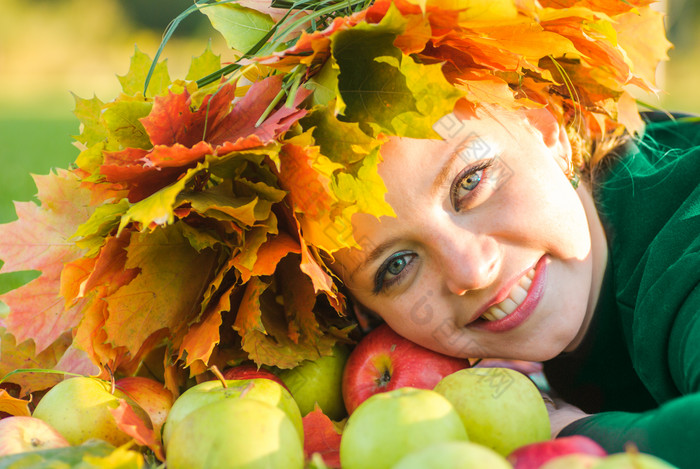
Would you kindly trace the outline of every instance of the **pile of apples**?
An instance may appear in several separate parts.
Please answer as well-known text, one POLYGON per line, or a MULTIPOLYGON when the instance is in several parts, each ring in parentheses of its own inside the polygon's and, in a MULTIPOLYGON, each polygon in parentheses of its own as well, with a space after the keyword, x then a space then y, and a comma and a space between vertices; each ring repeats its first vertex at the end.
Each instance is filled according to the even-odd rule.
POLYGON ((551 439, 548 412, 539 390, 527 375, 505 367, 470 367, 469 361, 445 356, 420 347, 398 336, 384 324, 363 338, 353 349, 339 343, 332 356, 305 362, 291 370, 268 370, 245 364, 227 369, 216 379, 195 384, 175 399, 160 383, 147 378, 128 376, 112 383, 88 377, 69 378, 56 385, 41 398, 31 417, 10 417, 0 420, 0 456, 52 448, 77 447, 97 438, 118 447, 133 441, 149 447, 168 469, 265 468, 298 469, 340 467, 346 469, 477 468, 491 469, 624 468, 673 468, 668 463, 649 455, 633 451, 609 455, 594 440, 581 436, 551 439), (145 425, 125 426, 130 418, 145 425))

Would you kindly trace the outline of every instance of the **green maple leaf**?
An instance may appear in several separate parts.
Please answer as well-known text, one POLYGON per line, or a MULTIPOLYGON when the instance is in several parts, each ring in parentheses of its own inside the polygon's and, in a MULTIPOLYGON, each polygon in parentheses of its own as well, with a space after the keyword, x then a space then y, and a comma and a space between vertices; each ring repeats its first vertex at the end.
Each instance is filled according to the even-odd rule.
POLYGON ((407 85, 414 96, 416 107, 416 112, 407 112, 396 117, 391 121, 398 135, 416 138, 441 138, 434 130, 433 125, 440 119, 454 110, 455 103, 464 95, 446 80, 441 70, 442 64, 425 65, 416 63, 409 57, 404 56, 400 66, 401 73, 407 78, 407 85))
POLYGON ((74 115, 79 119, 82 128, 81 133, 73 138, 89 147, 106 139, 109 134, 102 124, 100 119, 102 110, 103 102, 96 97, 89 99, 84 99, 73 94, 75 102, 74 115))
POLYGON ((377 24, 361 23, 350 29, 336 32, 331 38, 332 55, 339 66, 338 85, 341 101, 338 106, 344 120, 355 122, 375 124, 391 133, 395 133, 392 121, 400 113, 417 111, 415 99, 406 82, 406 78, 397 66, 386 60, 375 60, 381 57, 392 57, 398 61, 403 57, 401 51, 393 45, 397 36, 405 27, 405 19, 391 8, 389 13, 377 24))
MULTIPOLYGON (((151 58, 146 54, 140 51, 137 46, 134 54, 131 59, 129 71, 126 75, 118 76, 124 94, 131 96, 142 93, 147 75, 152 63, 151 58)), ((150 79, 148 88, 146 94, 148 96, 155 96, 165 94, 169 86, 172 82, 167 69, 166 60, 157 64, 150 79)))
POLYGON ((76 242, 76 246, 82 249, 86 249, 85 257, 92 257, 97 254, 100 248, 104 243, 106 237, 110 234, 112 230, 118 226, 121 218, 129 208, 129 203, 127 199, 121 199, 119 202, 101 205, 97 207, 88 220, 78 227, 72 238, 79 238, 76 242))
POLYGON ((328 59, 318 73, 317 73, 306 83, 306 87, 313 90, 311 97, 311 101, 313 105, 326 105, 330 102, 335 99, 338 94, 338 77, 339 71, 336 63, 331 55, 328 59))
POLYGON ((384 199, 386 188, 382 179, 377 170, 379 159, 379 150, 377 149, 364 158, 356 176, 349 173, 343 172, 337 174, 332 188, 337 197, 341 200, 355 203, 343 212, 349 223, 349 216, 358 211, 374 215, 378 218, 382 216, 395 216, 393 209, 384 199))
POLYGON ((147 101, 143 96, 138 95, 134 97, 123 96, 119 99, 103 107, 102 118, 104 122, 104 128, 108 131, 110 139, 118 143, 124 148, 130 147, 135 148, 148 149, 152 147, 150 139, 143 125, 139 120, 149 114, 153 106, 152 102, 147 101))
POLYGON ((188 170, 184 176, 174 183, 164 188, 159 190, 148 197, 132 205, 122 217, 119 226, 119 233, 131 222, 139 222, 144 228, 156 225, 165 225, 174 223, 174 209, 177 204, 177 199, 179 194, 184 191, 190 181, 201 171, 208 165, 205 163, 199 163, 196 167, 188 170))
POLYGON ((320 146, 322 154, 337 163, 348 166, 362 159, 379 145, 379 141, 369 136, 362 131, 358 123, 340 121, 335 115, 332 102, 330 105, 318 107, 300 121, 304 128, 312 129, 313 138, 316 144, 320 146))
POLYGON ((209 19, 213 27, 221 33, 230 48, 240 52, 245 53, 258 43, 272 28, 275 23, 270 16, 253 9, 245 7, 236 3, 223 3, 205 7, 200 9, 209 19))
POLYGON ((221 56, 213 53, 211 49, 211 40, 202 55, 193 58, 188 72, 186 76, 186 80, 196 80, 215 72, 221 69, 221 56))

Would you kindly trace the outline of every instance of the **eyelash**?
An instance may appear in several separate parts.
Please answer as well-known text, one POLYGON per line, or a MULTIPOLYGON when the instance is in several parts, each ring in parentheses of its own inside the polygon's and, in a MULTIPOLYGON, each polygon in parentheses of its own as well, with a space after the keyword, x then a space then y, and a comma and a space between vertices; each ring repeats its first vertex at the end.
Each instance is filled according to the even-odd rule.
POLYGON ((472 176, 481 171, 484 171, 477 186, 473 189, 467 197, 472 198, 477 197, 481 191, 487 175, 489 173, 486 170, 493 165, 494 159, 492 158, 476 165, 465 169, 456 177, 454 182, 450 189, 450 198, 453 206, 458 213, 462 208, 460 203, 463 199, 459 199, 459 192, 461 184, 467 178, 472 176))
POLYGON ((379 268, 375 277, 373 292, 375 295, 385 290, 400 280, 408 270, 407 270, 412 261, 412 259, 418 255, 410 251, 401 251, 389 257, 379 268), (389 265, 395 260, 399 258, 404 258, 407 257, 411 257, 411 260, 406 261, 406 264, 399 274, 396 275, 389 280, 385 280, 389 265))

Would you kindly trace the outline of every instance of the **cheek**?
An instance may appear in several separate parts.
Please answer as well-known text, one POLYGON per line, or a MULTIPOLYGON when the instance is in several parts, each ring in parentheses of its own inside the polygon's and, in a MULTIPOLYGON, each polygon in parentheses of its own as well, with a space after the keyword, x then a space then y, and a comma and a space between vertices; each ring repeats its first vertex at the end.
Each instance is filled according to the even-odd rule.
POLYGON ((582 259, 588 255, 591 247, 589 230, 586 215, 581 201, 564 176, 554 170, 539 172, 516 168, 509 184, 505 184, 496 192, 501 209, 497 218, 501 220, 502 233, 513 238, 517 238, 519 244, 549 252, 557 257, 582 259))
POLYGON ((409 301, 392 302, 380 315, 389 326, 400 335, 419 345, 438 352, 454 355, 455 351, 468 345, 457 343, 464 339, 461 334, 457 334, 454 318, 447 314, 448 308, 444 305, 440 305, 438 300, 433 293, 432 288, 421 289, 421 294, 409 301))

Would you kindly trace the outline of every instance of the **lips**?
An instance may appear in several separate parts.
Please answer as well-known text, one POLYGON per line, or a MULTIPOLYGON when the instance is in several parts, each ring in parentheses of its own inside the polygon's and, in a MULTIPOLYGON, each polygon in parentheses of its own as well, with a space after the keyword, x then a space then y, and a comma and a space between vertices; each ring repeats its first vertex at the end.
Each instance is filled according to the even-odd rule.
POLYGON ((502 332, 515 328, 528 318, 539 303, 542 296, 546 279, 546 273, 547 267, 546 256, 542 256, 536 265, 518 278, 509 289, 504 289, 496 299, 496 303, 488 307, 473 324, 478 328, 496 332, 502 332))

